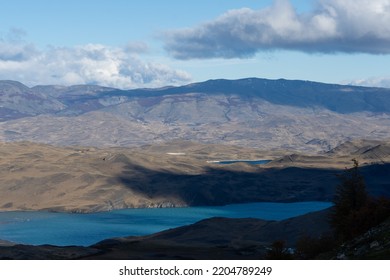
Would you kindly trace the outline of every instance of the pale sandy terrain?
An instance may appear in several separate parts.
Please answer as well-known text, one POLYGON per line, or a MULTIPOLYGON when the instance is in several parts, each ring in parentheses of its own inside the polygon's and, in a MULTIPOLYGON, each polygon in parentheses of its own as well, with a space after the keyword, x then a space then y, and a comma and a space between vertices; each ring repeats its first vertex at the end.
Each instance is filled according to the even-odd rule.
POLYGON ((367 168, 368 180, 374 193, 384 194, 390 190, 385 189, 390 159, 390 146, 388 142, 366 141, 357 141, 346 143, 328 153, 315 156, 307 156, 284 151, 263 151, 255 149, 230 146, 197 144, 186 142, 179 142, 135 148, 56 147, 48 145, 25 142, 13 143, 0 143, 0 211, 23 210, 41 210, 83 212, 103 211, 122 208, 143 207, 166 207, 196 205, 214 205, 254 201, 289 201, 312 200, 331 200, 337 180, 334 174, 350 166, 352 157, 358 159, 363 168, 367 168), (245 163, 239 163, 228 165, 220 165, 206 161, 230 159, 269 159, 273 161, 266 165, 252 165, 245 163), (380 171, 373 172, 372 168, 380 171))

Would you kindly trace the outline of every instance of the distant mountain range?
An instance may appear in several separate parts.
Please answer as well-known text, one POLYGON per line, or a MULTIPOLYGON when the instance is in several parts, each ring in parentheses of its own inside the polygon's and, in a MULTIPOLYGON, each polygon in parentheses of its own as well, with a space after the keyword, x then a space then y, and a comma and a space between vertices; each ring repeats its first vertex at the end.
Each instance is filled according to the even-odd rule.
POLYGON ((174 140, 189 140, 206 143, 220 143, 272 149, 286 149, 310 151, 327 151, 346 141, 356 139, 390 139, 390 89, 327 84, 307 81, 275 80, 248 78, 237 80, 214 80, 177 87, 125 90, 89 85, 65 86, 37 86, 30 88, 18 82, 12 81, 0 81, 0 141, 17 141, 24 140, 63 145, 111 146, 137 146, 145 144, 167 142, 174 140))

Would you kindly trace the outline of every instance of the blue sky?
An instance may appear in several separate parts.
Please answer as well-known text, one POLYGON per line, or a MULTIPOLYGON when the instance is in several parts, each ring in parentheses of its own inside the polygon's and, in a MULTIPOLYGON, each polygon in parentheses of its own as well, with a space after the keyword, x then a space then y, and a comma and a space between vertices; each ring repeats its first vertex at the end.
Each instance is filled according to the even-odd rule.
POLYGON ((211 79, 222 78, 234 79, 248 77, 299 79, 336 83, 349 83, 373 86, 390 86, 390 0, 243 0, 184 1, 132 0, 66 0, 22 0, 0 1, 0 79, 18 80, 30 86, 41 84, 97 84, 121 88, 148 87, 183 84, 211 79))

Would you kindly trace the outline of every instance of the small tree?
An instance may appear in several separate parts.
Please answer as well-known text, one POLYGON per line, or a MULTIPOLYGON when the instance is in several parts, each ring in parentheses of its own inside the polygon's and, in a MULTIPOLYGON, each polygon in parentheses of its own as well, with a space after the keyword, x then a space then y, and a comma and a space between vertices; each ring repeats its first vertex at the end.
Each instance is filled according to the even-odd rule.
POLYGON ((297 240, 296 244, 295 259, 314 259, 321 258, 321 255, 330 252, 334 248, 336 244, 333 236, 326 234, 319 237, 303 236, 297 240))
POLYGON ((335 231, 336 236, 343 240, 347 240, 363 232, 363 230, 359 221, 361 218, 361 211, 368 201, 368 197, 363 176, 360 173, 358 161, 353 158, 353 167, 350 169, 346 169, 344 173, 339 176, 340 182, 336 189, 334 200, 334 210, 331 216, 331 224, 335 231))
POLYGON ((285 242, 281 240, 279 240, 273 242, 265 257, 266 259, 271 260, 284 260, 293 259, 293 255, 289 252, 289 249, 285 247, 285 242))

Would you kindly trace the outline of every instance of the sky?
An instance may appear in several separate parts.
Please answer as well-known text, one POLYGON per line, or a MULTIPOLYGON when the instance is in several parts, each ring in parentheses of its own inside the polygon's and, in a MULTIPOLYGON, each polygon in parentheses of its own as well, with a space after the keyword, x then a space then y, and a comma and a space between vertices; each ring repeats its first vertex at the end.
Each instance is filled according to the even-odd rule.
POLYGON ((93 84, 125 89, 144 87, 160 87, 170 85, 180 85, 212 79, 238 79, 247 77, 295 79, 368 86, 390 87, 390 0, 199 0, 195 1, 159 0, 0 0, 0 80, 17 80, 29 86, 48 84, 62 85, 93 84))

